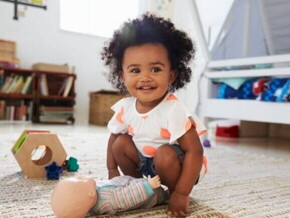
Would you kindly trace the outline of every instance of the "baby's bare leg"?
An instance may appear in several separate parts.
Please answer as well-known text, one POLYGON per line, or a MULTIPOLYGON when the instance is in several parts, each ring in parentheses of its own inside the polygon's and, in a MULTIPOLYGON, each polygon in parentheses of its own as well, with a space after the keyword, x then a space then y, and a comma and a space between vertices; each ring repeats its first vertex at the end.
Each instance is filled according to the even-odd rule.
POLYGON ((154 158, 155 169, 157 173, 160 177, 162 184, 166 185, 172 194, 175 189, 175 187, 180 175, 182 167, 178 156, 176 152, 173 148, 168 145, 161 145, 163 146, 159 147, 154 158))
POLYGON ((136 146, 132 140, 131 136, 127 135, 128 134, 124 134, 119 136, 118 137, 114 142, 112 146, 112 149, 113 155, 118 165, 121 169, 124 175, 128 175, 137 178, 141 178, 142 174, 136 169, 138 169, 139 159, 137 152, 136 146))

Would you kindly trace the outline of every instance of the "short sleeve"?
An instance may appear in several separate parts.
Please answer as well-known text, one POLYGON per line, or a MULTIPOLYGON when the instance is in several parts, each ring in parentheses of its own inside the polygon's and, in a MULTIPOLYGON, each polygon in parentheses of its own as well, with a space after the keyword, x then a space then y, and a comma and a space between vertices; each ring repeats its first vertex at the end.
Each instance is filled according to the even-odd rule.
POLYGON ((107 126, 107 127, 111 133, 116 134, 122 133, 121 134, 127 133, 127 126, 125 122, 124 123, 125 105, 125 100, 123 99, 121 99, 110 108, 115 112, 113 116, 109 122, 107 126))
POLYGON ((199 136, 205 133, 206 129, 202 123, 198 118, 196 115, 191 113, 187 106, 180 101, 179 100, 175 102, 175 103, 171 108, 168 113, 168 131, 170 132, 170 136, 169 143, 173 143, 179 138, 185 134, 191 127, 192 126, 194 126, 199 136))

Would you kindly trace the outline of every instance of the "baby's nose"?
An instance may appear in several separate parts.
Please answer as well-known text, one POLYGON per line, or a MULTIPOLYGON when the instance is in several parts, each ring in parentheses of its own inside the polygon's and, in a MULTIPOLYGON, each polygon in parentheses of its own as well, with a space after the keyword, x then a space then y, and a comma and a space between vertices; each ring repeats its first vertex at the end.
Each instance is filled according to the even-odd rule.
POLYGON ((147 76, 143 76, 140 81, 143 82, 152 82, 152 79, 151 78, 147 76))

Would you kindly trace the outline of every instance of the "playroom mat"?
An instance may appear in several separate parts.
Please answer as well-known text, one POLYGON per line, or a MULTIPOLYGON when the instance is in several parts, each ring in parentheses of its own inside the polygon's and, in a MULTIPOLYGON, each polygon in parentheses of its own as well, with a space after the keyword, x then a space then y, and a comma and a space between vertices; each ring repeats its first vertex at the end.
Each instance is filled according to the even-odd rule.
MULTIPOLYGON (((290 160, 286 160, 275 158, 239 151, 233 147, 222 146, 205 149, 209 160, 209 171, 207 175, 201 183, 195 187, 190 196, 190 217, 288 217, 290 213, 290 160)), ((0 146, 0 217, 53 217, 50 205, 50 194, 57 181, 50 181, 43 179, 25 179, 10 150, 19 133, 13 133, 9 134, 0 134, 1 143, 0 146)), ((76 173, 65 173, 61 175, 65 177, 73 176, 74 174, 93 177, 96 179, 106 179, 107 175, 105 162, 108 134, 95 132, 83 133, 60 133, 58 135, 69 156, 77 157, 80 165, 80 170, 76 173)), ((147 210, 139 210, 131 211, 111 217, 166 217, 165 213, 167 206, 163 205, 147 210)))

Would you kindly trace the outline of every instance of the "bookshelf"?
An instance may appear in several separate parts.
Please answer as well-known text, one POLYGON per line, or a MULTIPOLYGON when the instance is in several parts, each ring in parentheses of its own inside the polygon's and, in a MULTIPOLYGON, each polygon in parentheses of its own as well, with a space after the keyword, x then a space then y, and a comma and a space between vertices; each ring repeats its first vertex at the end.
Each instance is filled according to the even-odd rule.
POLYGON ((35 75, 32 70, 18 69, 0 68, 0 120, 19 120, 24 121, 32 119, 33 103, 35 92, 34 85, 35 87, 35 75))
POLYGON ((12 121, 16 120, 29 121, 36 123, 70 124, 74 124, 74 109, 76 93, 75 92, 75 85, 76 75, 71 73, 66 73, 46 71, 41 71, 28 69, 0 68, 0 120, 8 120, 12 121))

